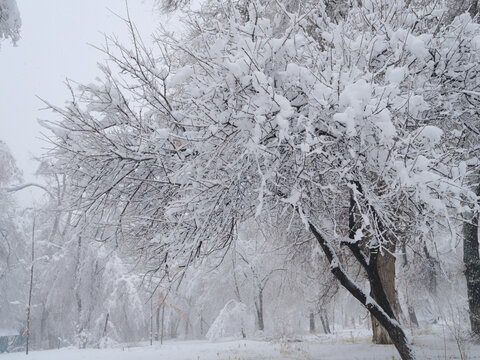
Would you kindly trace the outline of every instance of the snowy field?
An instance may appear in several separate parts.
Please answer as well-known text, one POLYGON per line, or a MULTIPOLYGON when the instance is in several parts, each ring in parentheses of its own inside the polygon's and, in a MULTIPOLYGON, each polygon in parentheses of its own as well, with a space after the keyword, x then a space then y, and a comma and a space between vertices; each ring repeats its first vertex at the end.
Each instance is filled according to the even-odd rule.
MULTIPOLYGON (((358 330, 326 337, 322 335, 309 337, 302 340, 265 341, 243 340, 237 340, 216 342, 200 341, 167 341, 164 345, 156 344, 152 346, 145 344, 138 344, 134 346, 121 346, 109 349, 91 349, 81 350, 74 348, 31 352, 28 358, 32 360, 139 360, 246 360, 269 359, 287 360, 291 359, 302 360, 339 360, 346 359, 369 360, 386 360, 401 359, 393 346, 372 345, 366 332, 359 335, 358 330)), ((413 340, 418 359, 480 359, 480 345, 476 345, 462 341, 458 344, 446 329, 445 338, 440 328, 433 334, 416 335, 413 340)), ((15 360, 26 358, 23 353, 0 354, 0 360, 15 360)))

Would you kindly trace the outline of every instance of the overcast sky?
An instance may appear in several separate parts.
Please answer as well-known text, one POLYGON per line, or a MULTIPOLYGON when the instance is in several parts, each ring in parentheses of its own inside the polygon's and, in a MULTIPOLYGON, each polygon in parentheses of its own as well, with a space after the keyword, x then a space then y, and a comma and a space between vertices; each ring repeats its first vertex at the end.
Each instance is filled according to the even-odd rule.
MULTIPOLYGON (((96 63, 104 59, 104 55, 87 44, 102 44, 104 34, 116 34, 127 42, 126 28, 123 22, 110 11, 124 16, 126 12, 125 0, 17 0, 22 20, 21 39, 15 48, 7 40, 0 43, 0 138, 8 144, 19 166, 23 170, 25 181, 32 181, 36 165, 31 157, 40 155, 47 144, 40 139, 42 129, 36 119, 52 118, 52 114, 45 110, 39 110, 44 106, 37 96, 43 98, 56 105, 62 105, 69 95, 64 84, 66 78, 85 83, 92 82, 99 73, 96 63)), ((160 21, 160 15, 153 11, 153 0, 128 0, 130 14, 143 36, 148 38, 160 21)), ((23 204, 27 194, 21 194, 23 204)))

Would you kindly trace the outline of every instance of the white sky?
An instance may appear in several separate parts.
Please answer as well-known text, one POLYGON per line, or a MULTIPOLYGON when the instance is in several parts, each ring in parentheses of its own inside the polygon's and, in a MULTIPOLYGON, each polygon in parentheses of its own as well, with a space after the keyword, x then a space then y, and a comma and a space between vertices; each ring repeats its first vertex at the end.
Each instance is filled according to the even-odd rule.
MULTIPOLYGON (((43 98, 56 105, 63 105, 70 95, 64 84, 66 78, 85 83, 92 82, 99 73, 96 63, 104 59, 104 55, 88 44, 102 45, 105 34, 116 34, 128 44, 126 28, 123 22, 109 11, 125 16, 126 10, 125 0, 17 0, 22 19, 21 38, 16 48, 7 41, 0 43, 0 138, 8 144, 19 166, 23 170, 25 181, 34 181, 33 173, 36 169, 36 164, 32 159, 32 155, 36 156, 41 154, 47 143, 40 139, 42 129, 36 119, 52 118, 52 112, 40 109, 45 106, 36 96, 43 98)), ((160 20, 159 14, 153 11, 153 0, 129 0, 128 5, 131 17, 144 38, 148 38, 160 20)), ((21 202, 25 204, 32 197, 28 192, 20 195, 21 202)))

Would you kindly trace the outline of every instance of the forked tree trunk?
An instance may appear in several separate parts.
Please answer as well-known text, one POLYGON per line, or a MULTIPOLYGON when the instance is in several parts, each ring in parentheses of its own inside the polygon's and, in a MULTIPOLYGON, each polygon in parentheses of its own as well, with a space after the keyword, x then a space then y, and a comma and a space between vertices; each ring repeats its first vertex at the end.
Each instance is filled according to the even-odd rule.
MULTIPOLYGON (((370 249, 370 258, 367 264, 366 253, 363 254, 355 240, 355 236, 357 229, 360 225, 357 221, 363 222, 363 218, 357 215, 357 206, 353 189, 350 193, 349 219, 349 237, 351 242, 347 245, 362 266, 366 270, 370 284, 370 296, 384 309, 388 316, 397 319, 400 311, 395 286, 395 252, 396 246, 394 241, 384 245, 383 253, 378 252, 378 249, 370 249)), ((376 317, 372 313, 371 317, 373 337, 372 342, 378 344, 392 344, 389 334, 376 317)), ((352 183, 360 194, 362 192, 361 185, 357 182, 352 183)), ((371 208, 376 218, 377 216, 375 210, 371 208)), ((382 226, 379 221, 380 231, 382 226)))
MULTIPOLYGON (((400 355, 402 360, 413 360, 416 358, 405 333, 393 314, 391 307, 385 296, 376 301, 366 294, 348 275, 341 265, 334 249, 327 239, 314 225, 310 223, 309 228, 313 235, 314 235, 326 256, 330 264, 330 268, 333 275, 337 278, 341 285, 353 295, 379 322, 386 330, 396 348, 400 355)), ((368 277, 372 288, 375 287, 377 296, 381 297, 384 293, 382 285, 377 276, 373 275, 368 277)))

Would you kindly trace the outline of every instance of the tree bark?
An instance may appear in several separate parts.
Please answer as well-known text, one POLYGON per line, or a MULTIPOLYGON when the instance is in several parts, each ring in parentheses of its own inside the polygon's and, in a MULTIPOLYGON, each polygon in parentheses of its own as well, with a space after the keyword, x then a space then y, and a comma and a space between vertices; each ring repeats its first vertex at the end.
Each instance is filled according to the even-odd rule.
MULTIPOLYGON (((384 309, 388 316, 396 319, 399 312, 399 306, 395 286, 395 261, 396 259, 394 255, 396 246, 393 241, 384 248, 384 254, 379 253, 377 249, 370 249, 370 259, 366 260, 366 254, 362 252, 359 246, 355 241, 355 235, 358 225, 356 215, 356 203, 353 188, 350 194, 349 219, 349 237, 350 241, 347 245, 350 249, 356 258, 366 271, 370 285, 370 296, 384 309)), ((372 341, 377 344, 393 344, 386 330, 372 313, 371 317, 373 334, 372 341)), ((357 192, 363 194, 362 188, 359 182, 353 182, 352 185, 354 185, 357 192)), ((374 208, 369 206, 375 217, 378 217, 374 208)), ((382 229, 383 225, 379 222, 378 226, 382 229)))
MULTIPOLYGON (((381 282, 388 300, 396 317, 398 318, 398 300, 395 285, 395 256, 386 251, 383 255, 379 255, 377 259, 377 267, 381 282)), ((386 330, 374 316, 372 316, 372 329, 373 333, 372 342, 378 344, 393 344, 386 330)), ((392 245, 388 250, 394 253, 395 249, 395 245, 392 245)), ((371 293, 372 298, 377 301, 377 298, 373 290, 371 293)))
MULTIPOLYGON (((463 227, 463 235, 464 239, 463 250, 464 248, 463 257, 465 268, 465 273, 467 285, 467 289, 469 309, 469 314, 472 333, 479 337, 480 337, 480 257, 479 252, 478 229, 479 216, 477 212, 473 212, 464 220, 463 227)), ((480 197, 480 184, 476 190, 476 195, 480 197)))
MULTIPOLYGON (((335 251, 324 235, 310 222, 309 228, 321 247, 327 258, 330 264, 330 268, 332 273, 344 288, 350 292, 380 323, 385 328, 388 333, 401 357, 402 360, 413 360, 416 358, 404 331, 396 320, 389 303, 386 309, 369 296, 350 278, 341 265, 335 251)), ((371 285, 377 287, 376 292, 377 296, 383 292, 382 284, 377 279, 368 277, 371 285)), ((383 303, 386 301, 380 297, 383 303)))
POLYGON ((263 289, 261 289, 259 290, 258 299, 258 305, 256 304, 257 317, 258 321, 258 329, 261 331, 265 330, 264 329, 264 325, 263 306, 263 289))

